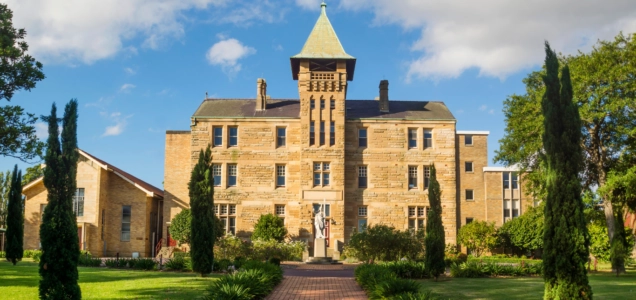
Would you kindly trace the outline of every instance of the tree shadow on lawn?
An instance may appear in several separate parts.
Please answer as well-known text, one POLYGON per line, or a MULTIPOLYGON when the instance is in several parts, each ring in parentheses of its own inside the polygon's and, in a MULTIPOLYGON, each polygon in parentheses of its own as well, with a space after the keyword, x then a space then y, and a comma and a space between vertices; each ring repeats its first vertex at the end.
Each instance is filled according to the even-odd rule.
MULTIPOLYGON (((491 278, 453 278, 449 277, 437 282, 433 280, 420 280, 423 290, 430 290, 437 296, 443 299, 541 299, 544 291, 544 282, 542 277, 491 278)), ((611 273, 607 272, 588 273, 589 281, 596 299, 633 299, 636 292, 636 273, 632 272, 627 274, 622 274, 618 277, 611 273)))

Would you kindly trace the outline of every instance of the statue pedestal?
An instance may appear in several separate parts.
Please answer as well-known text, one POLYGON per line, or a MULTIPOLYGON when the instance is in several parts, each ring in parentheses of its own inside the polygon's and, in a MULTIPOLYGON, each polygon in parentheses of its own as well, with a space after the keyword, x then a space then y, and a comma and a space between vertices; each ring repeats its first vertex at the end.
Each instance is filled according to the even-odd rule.
POLYGON ((316 238, 314 241, 314 253, 313 257, 316 258, 320 258, 325 257, 327 256, 326 245, 326 240, 323 238, 316 238))

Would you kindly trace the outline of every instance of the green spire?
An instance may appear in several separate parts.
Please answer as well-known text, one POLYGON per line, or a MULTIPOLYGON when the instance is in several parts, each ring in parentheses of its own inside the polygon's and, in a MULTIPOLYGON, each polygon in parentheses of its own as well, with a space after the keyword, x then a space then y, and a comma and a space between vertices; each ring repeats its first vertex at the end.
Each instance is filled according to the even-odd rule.
POLYGON ((323 59, 356 59, 347 53, 346 53, 337 36, 326 14, 326 2, 321 2, 321 13, 303 48, 300 53, 292 57, 292 59, 296 58, 323 59))

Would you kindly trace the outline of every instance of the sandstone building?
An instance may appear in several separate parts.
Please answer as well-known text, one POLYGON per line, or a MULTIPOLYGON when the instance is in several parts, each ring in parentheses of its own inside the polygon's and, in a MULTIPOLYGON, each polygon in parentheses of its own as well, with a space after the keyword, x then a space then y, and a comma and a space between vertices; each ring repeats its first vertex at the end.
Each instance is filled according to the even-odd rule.
MULTIPOLYGON (((273 213, 281 217, 293 238, 306 241, 311 249, 314 236, 313 216, 323 202, 326 206, 328 253, 336 258, 352 234, 370 224, 390 224, 400 229, 417 229, 425 226, 430 165, 435 164, 442 192, 443 220, 447 243, 455 243, 458 228, 474 219, 494 221, 499 225, 506 219, 521 214, 521 207, 526 204, 521 196, 517 173, 513 170, 487 167, 487 131, 457 131, 457 120, 442 101, 399 101, 389 99, 389 81, 380 80, 378 100, 347 100, 347 88, 354 78, 356 59, 345 52, 326 14, 326 6, 323 2, 321 13, 302 50, 290 59, 293 80, 298 82, 299 99, 271 99, 267 94, 267 82, 263 79, 256 80, 256 96, 250 99, 205 99, 191 117, 190 131, 166 131, 164 232, 168 232, 171 218, 189 205, 187 185, 192 167, 196 164, 199 151, 208 145, 212 146, 216 212, 223 221, 227 232, 248 238, 260 214, 273 213)), ((175 245, 169 238, 163 246, 175 245)))
MULTIPOLYGON (((77 217, 77 230, 81 250, 87 250, 93 255, 101 257, 113 257, 118 253, 122 256, 130 257, 135 253, 143 257, 153 256, 156 250, 154 246, 162 235, 162 219, 163 191, 98 158, 79 149, 79 155, 77 171, 77 190, 73 200, 73 209, 77 217)), ((24 249, 40 249, 39 229, 47 202, 47 192, 42 177, 22 187, 25 198, 24 249)))

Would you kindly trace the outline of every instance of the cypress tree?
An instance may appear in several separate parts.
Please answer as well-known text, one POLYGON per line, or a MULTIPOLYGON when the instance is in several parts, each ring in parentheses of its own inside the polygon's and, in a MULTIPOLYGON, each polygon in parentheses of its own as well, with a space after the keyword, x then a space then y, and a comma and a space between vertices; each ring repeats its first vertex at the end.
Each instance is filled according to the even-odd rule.
POLYGON ((203 276, 211 272, 212 268, 214 255, 213 250, 215 238, 214 233, 214 211, 213 194, 214 180, 211 162, 212 158, 209 144, 206 151, 200 150, 198 163, 194 166, 189 184, 189 194, 192 219, 191 224, 191 251, 192 267, 193 271, 199 273, 203 276))
POLYGON ((76 181, 77 163, 79 155, 77 149, 77 100, 72 100, 66 105, 62 124, 61 144, 58 135, 58 121, 55 104, 52 105, 51 116, 43 117, 48 123, 49 136, 47 140, 47 149, 45 157, 44 184, 48 193, 47 197, 48 203, 45 209, 42 223, 40 227, 40 240, 43 253, 39 265, 39 273, 41 277, 39 285, 39 295, 41 299, 81 299, 81 292, 78 283, 78 273, 77 266, 80 253, 75 212, 74 214, 72 207, 72 198, 76 189, 76 181))
POLYGON ((563 67, 560 82, 559 79, 559 62, 556 54, 546 41, 545 47, 546 55, 545 63, 546 74, 543 78, 546 89, 542 101, 542 110, 544 117, 544 129, 543 139, 546 168, 546 189, 547 193, 545 211, 543 267, 545 287, 544 299, 592 299, 592 291, 589 285, 585 267, 589 254, 589 235, 587 231, 583 210, 581 183, 579 173, 582 169, 583 158, 581 144, 581 124, 578 108, 572 101, 572 88, 568 66, 563 67))
POLYGON ((7 208, 8 212, 7 219, 7 223, 6 238, 7 242, 6 251, 6 259, 16 265, 17 261, 21 260, 23 256, 23 238, 24 230, 23 226, 24 222, 24 218, 22 206, 22 194, 21 173, 18 169, 17 165, 15 165, 12 175, 7 208))
POLYGON ((430 209, 428 213, 425 240, 425 265, 430 275, 436 279, 445 272, 445 264, 444 260, 445 250, 445 234, 441 216, 442 211, 441 202, 441 193, 440 186, 436 178, 436 170, 434 165, 430 165, 430 180, 428 189, 430 209))

